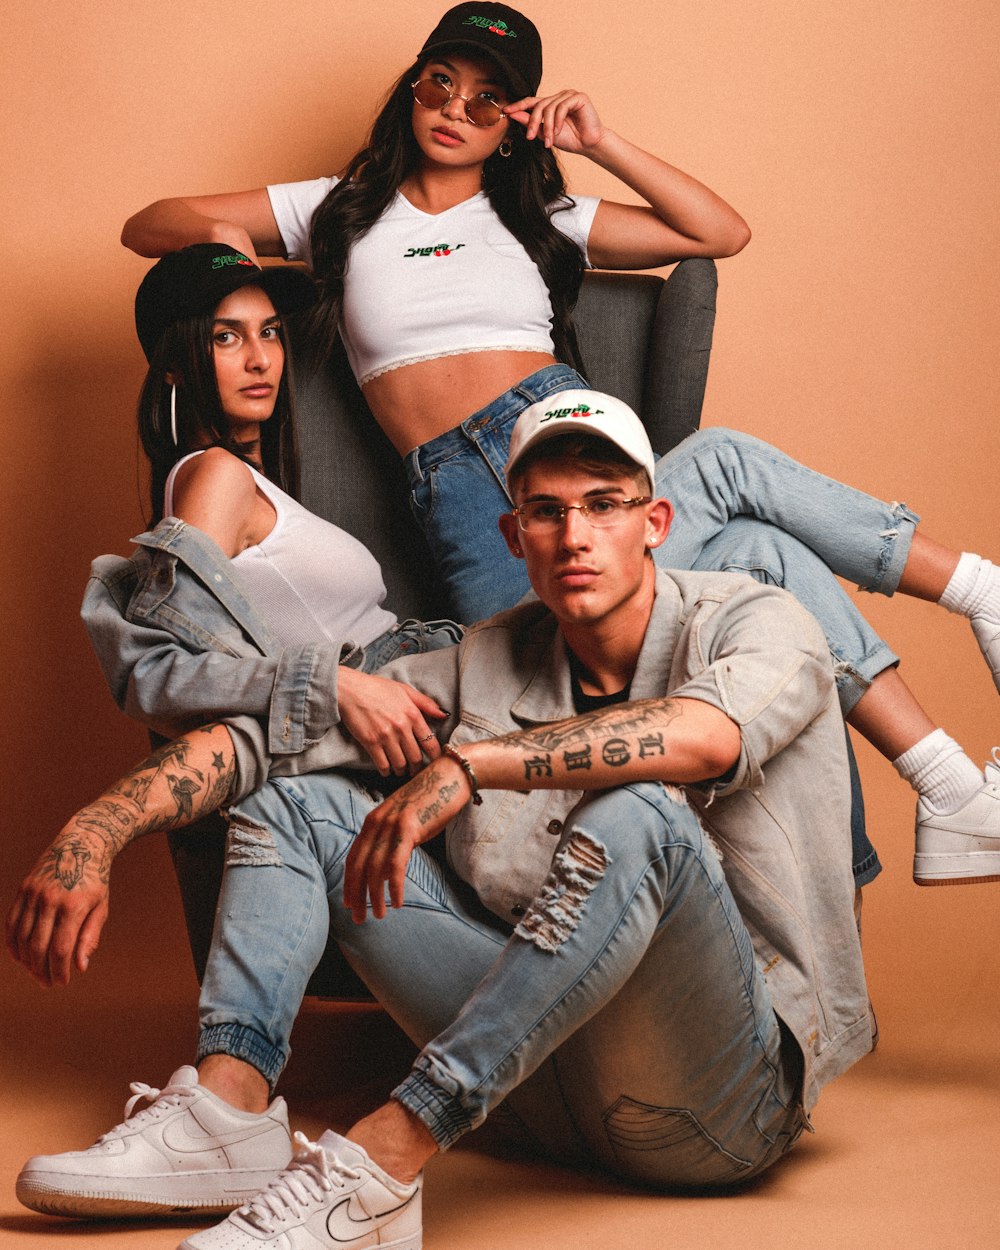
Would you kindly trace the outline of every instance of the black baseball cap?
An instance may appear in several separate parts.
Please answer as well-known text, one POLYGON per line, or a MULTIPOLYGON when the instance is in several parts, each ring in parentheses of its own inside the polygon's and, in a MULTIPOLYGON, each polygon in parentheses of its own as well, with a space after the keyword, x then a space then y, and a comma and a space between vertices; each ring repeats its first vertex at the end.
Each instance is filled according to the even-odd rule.
POLYGON ((305 272, 288 266, 261 268, 241 252, 224 244, 200 243, 163 256, 148 272, 140 285, 135 298, 135 320, 138 339, 149 362, 165 330, 176 321, 210 312, 231 293, 247 285, 256 285, 265 290, 279 314, 291 313, 312 304, 316 298, 316 285, 305 272))
POLYGON ((460 4, 447 11, 421 48, 421 57, 443 46, 467 46, 481 53, 485 52, 504 70, 513 88, 523 95, 535 95, 542 77, 542 52, 540 36, 534 24, 520 12, 503 4, 470 2, 460 4))

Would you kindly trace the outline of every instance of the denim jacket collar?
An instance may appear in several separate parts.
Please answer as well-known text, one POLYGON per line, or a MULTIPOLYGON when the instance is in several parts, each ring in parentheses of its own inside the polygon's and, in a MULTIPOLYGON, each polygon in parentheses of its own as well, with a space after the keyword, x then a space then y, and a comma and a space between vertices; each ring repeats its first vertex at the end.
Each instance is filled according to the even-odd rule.
MULTIPOLYGON (((575 715, 566 645, 553 617, 545 612, 530 630, 531 640, 544 650, 534 675, 522 694, 513 704, 511 710, 515 719, 526 724, 551 722, 575 715)), ((666 574, 657 570, 654 602, 632 681, 630 696, 632 700, 663 697, 666 691, 672 659, 680 633, 681 597, 678 587, 666 574)))
POLYGON ((141 575, 128 609, 128 617, 136 622, 154 618, 174 584, 173 562, 179 560, 211 593, 230 614, 263 654, 276 654, 278 649, 272 635, 230 575, 231 562, 213 540, 201 531, 176 518, 168 517, 160 521, 152 530, 139 534, 131 540, 147 553, 149 566, 145 576, 141 575))

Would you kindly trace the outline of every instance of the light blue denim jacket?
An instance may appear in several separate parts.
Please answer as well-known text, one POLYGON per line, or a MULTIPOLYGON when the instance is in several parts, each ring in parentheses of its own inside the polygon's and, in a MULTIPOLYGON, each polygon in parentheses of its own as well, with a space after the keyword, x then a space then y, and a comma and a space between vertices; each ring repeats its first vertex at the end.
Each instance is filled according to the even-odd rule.
MULTIPOLYGON (((631 687, 631 698, 689 697, 722 709, 741 728, 741 755, 728 781, 685 790, 719 851, 725 872, 765 973, 775 1009, 796 1036, 806 1059, 804 1106, 811 1108, 822 1086, 871 1049, 865 980, 855 919, 849 831, 850 795, 845 738, 827 644, 815 620, 786 592, 739 575, 662 571, 657 573, 656 598, 631 687)), ((574 716, 566 649, 552 615, 538 602, 523 604, 472 628, 458 648, 397 660, 380 671, 422 689, 452 712, 437 728, 440 738, 462 744, 574 716)), ((522 792, 484 790, 482 806, 467 805, 445 832, 449 861, 491 910, 511 923, 536 894, 548 871, 565 823, 583 792, 540 790, 522 792)), ((335 728, 305 754, 273 760, 272 775, 367 764, 356 745, 335 728)), ((253 749, 243 742, 242 758, 265 760, 262 735, 253 749)), ((264 781, 264 771, 240 778, 244 794, 264 781)))
MULTIPOLYGON (((247 715, 233 721, 236 730, 253 716, 265 725, 263 747, 270 757, 302 751, 339 721, 337 696, 339 664, 356 659, 361 649, 350 639, 281 648, 249 603, 232 573, 232 564, 216 543, 200 531, 174 518, 165 518, 151 531, 133 538, 139 549, 130 557, 102 556, 93 562, 80 613, 118 707, 160 734, 171 737, 239 710, 247 715)), ((261 731, 257 726, 249 735, 256 742, 261 731)))

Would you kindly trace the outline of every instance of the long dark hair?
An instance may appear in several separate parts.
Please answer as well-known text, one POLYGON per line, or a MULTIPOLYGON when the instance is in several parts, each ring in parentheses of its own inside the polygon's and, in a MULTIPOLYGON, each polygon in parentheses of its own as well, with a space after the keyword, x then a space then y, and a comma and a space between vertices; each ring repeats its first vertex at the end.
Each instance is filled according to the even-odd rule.
MULTIPOLYGON (((335 337, 351 247, 374 225, 391 203, 402 182, 418 166, 420 151, 412 131, 413 98, 410 87, 430 58, 423 56, 401 75, 376 118, 365 146, 351 159, 342 179, 314 213, 310 234, 314 274, 320 283, 321 297, 310 313, 302 336, 313 365, 328 354, 335 337)), ((527 142, 522 128, 515 122, 507 131, 513 149, 507 159, 495 152, 484 165, 483 188, 500 220, 521 244, 538 268, 550 292, 555 356, 583 372, 572 316, 585 269, 578 246, 553 226, 549 214, 573 203, 566 197, 565 182, 554 153, 539 142, 527 142)), ((435 48, 435 60, 443 53, 435 48)))
MULTIPOLYGON (((138 402, 137 419, 140 438, 151 467, 151 526, 163 518, 165 483, 173 466, 189 452, 211 446, 221 446, 248 464, 249 459, 231 434, 219 395, 212 346, 214 313, 178 320, 166 330, 152 355, 138 402), (169 372, 176 381, 177 445, 173 440, 171 428, 171 385, 164 380, 169 372)), ((261 424, 260 451, 264 474, 282 489, 297 499, 299 490, 299 469, 294 392, 287 335, 280 331, 285 351, 285 362, 272 416, 261 424)))

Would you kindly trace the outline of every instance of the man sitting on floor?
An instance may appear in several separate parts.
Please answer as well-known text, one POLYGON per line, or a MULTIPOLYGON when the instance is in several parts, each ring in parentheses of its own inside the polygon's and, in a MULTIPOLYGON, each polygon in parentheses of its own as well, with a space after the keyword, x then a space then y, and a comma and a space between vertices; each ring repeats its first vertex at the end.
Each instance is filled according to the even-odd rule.
MULTIPOLYGON (((511 553, 525 561, 537 599, 475 626, 458 647, 397 661, 383 671, 432 695, 451 712, 439 731, 445 753, 387 797, 371 793, 344 771, 274 779, 246 798, 256 780, 234 762, 254 754, 223 724, 172 744, 66 826, 78 834, 102 821, 114 854, 137 831, 176 821, 179 789, 190 818, 231 796, 227 866, 201 1006, 200 1073, 183 1068, 147 1108, 86 1151, 29 1160, 18 1182, 22 1202, 68 1214, 114 1213, 156 1191, 159 1203, 215 1209, 238 1202, 260 1172, 284 1166, 246 1143, 279 1141, 283 1106, 266 1100, 287 1056, 290 1028, 331 926, 345 954, 389 1012, 423 1049, 389 1101, 348 1129, 311 1143, 299 1134, 291 1163, 222 1224, 186 1239, 188 1250, 421 1245, 421 1168, 504 1101, 509 1119, 548 1155, 665 1189, 738 1183, 765 1170, 792 1146, 823 1086, 872 1047, 853 898, 846 747, 826 644, 815 621, 784 592, 732 574, 657 572, 650 556, 672 523, 669 502, 649 497, 653 459, 642 424, 619 400, 587 392, 588 409, 566 417, 565 395, 533 406, 518 419, 507 469, 515 509, 500 522, 511 553), (205 1139, 200 1157, 163 1149, 182 1135, 205 1139), (445 831, 447 868, 420 846, 445 831)), ((365 768, 359 747, 335 728, 318 747, 282 767, 365 768)))

